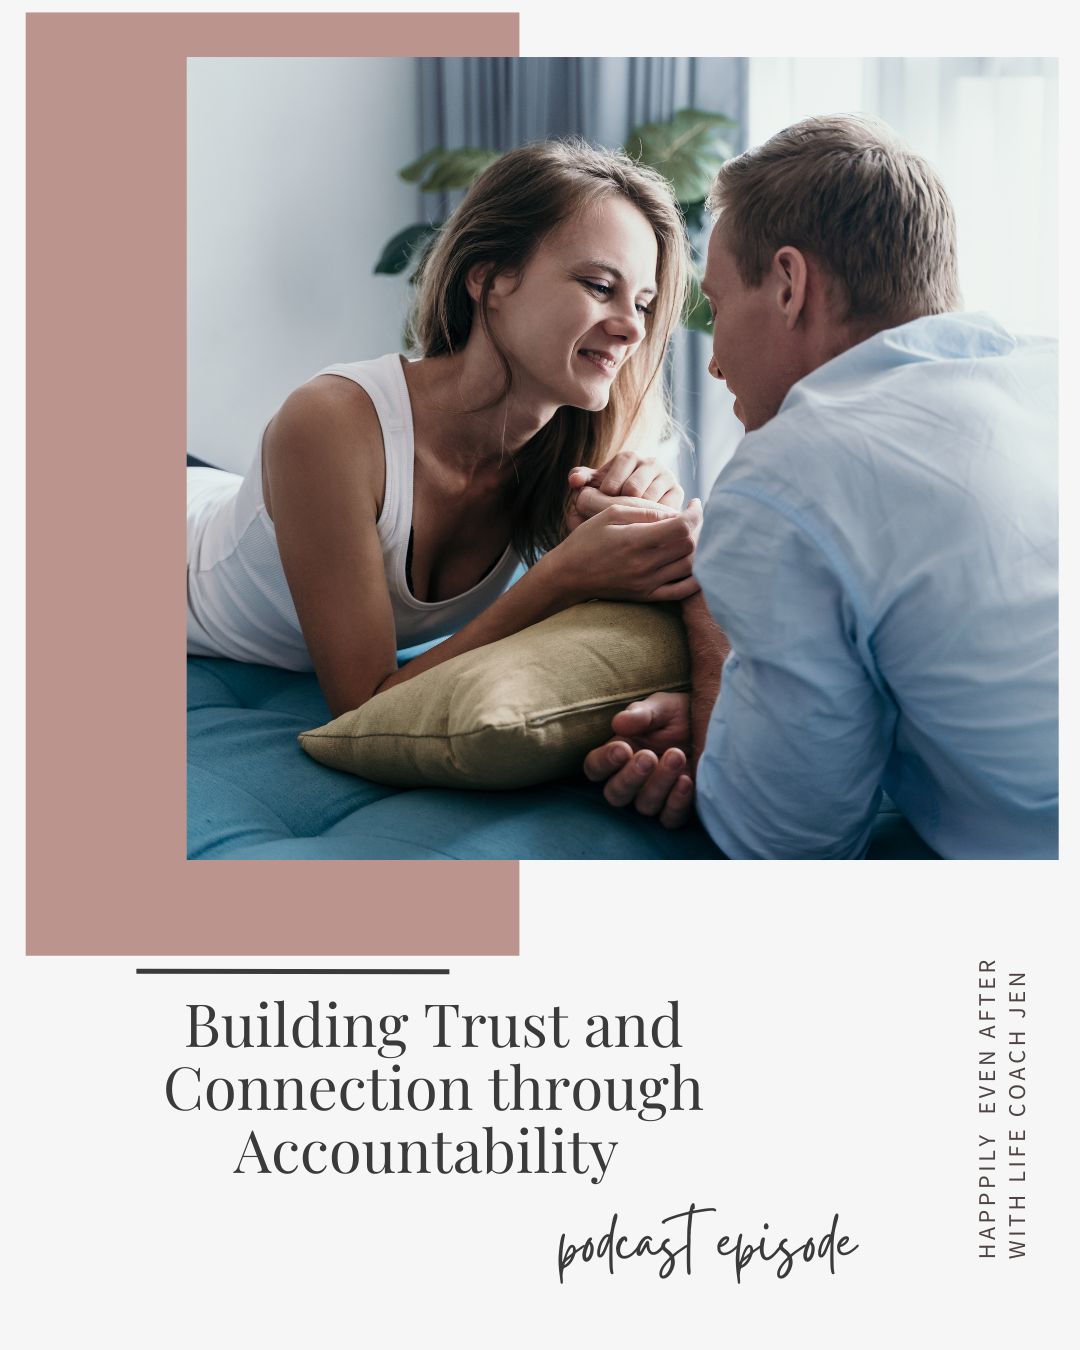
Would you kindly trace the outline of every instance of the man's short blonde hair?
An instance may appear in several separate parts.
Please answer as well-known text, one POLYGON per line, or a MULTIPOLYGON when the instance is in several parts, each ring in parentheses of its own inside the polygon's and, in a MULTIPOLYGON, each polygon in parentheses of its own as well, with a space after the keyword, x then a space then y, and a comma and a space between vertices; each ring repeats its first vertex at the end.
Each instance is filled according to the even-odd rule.
POLYGON ((816 257, 843 290, 843 321, 898 324, 920 316, 953 311, 962 305, 957 278, 955 217, 950 199, 931 165, 902 144, 886 124, 857 116, 813 117, 792 125, 761 145, 722 165, 708 202, 710 210, 722 215, 725 242, 732 251, 742 280, 753 288, 761 284, 777 250, 787 244, 816 257))

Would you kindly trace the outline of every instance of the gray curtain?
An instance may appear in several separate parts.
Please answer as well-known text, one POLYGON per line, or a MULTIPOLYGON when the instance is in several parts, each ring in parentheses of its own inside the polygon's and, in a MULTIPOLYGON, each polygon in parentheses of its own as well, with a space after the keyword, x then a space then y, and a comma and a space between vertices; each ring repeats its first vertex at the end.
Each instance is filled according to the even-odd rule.
MULTIPOLYGON (((535 139, 577 134, 596 144, 621 146, 631 128, 642 122, 665 119, 681 108, 691 106, 726 114, 738 123, 733 150, 745 149, 747 62, 743 58, 423 58, 418 60, 421 138, 418 154, 434 147, 484 146, 504 150, 535 139)), ((730 399, 707 375, 709 344, 706 337, 680 330, 671 345, 671 377, 676 421, 683 430, 676 458, 680 478, 689 495, 705 493, 722 462, 709 446, 731 443, 730 399)), ((423 217, 445 216, 461 194, 421 195, 423 217)))

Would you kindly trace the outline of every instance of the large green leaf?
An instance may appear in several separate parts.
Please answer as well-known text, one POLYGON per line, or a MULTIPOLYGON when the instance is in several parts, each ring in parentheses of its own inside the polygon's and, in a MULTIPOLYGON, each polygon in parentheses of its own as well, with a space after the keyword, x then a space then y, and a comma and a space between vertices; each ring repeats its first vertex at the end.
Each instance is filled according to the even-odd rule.
POLYGON ((709 302, 702 293, 698 279, 693 276, 682 320, 683 326, 690 330, 711 335, 713 327, 709 302))
POLYGON ((627 138, 625 148, 632 157, 640 159, 660 171, 672 182, 677 198, 683 203, 693 203, 706 198, 719 167, 732 155, 732 147, 725 135, 738 125, 725 115, 692 108, 678 110, 668 121, 642 124, 634 129, 627 138))
POLYGON ((432 164, 446 153, 442 147, 435 147, 399 171, 399 177, 406 182, 419 182, 432 164))
POLYGON ((420 222, 412 225, 395 234, 386 244, 374 268, 375 274, 398 274, 406 269, 415 255, 421 251, 423 244, 439 229, 438 225, 420 222))
POLYGON ((421 180, 421 189, 426 192, 454 190, 470 186, 483 170, 499 157, 499 152, 490 149, 474 147, 464 147, 456 150, 441 150, 430 155, 421 180))

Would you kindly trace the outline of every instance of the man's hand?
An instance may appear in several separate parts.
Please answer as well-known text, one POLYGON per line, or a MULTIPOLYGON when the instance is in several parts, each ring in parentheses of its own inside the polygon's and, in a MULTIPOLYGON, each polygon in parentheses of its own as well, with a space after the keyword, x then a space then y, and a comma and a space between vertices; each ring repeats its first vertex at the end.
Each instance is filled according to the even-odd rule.
POLYGON ((611 725, 616 737, 590 752, 584 763, 584 772, 591 781, 605 782, 604 797, 613 806, 620 807, 633 803, 639 813, 657 817, 667 829, 682 826, 689 819, 693 795, 693 781, 686 769, 690 738, 689 695, 677 693, 658 693, 628 706, 614 717, 611 725))

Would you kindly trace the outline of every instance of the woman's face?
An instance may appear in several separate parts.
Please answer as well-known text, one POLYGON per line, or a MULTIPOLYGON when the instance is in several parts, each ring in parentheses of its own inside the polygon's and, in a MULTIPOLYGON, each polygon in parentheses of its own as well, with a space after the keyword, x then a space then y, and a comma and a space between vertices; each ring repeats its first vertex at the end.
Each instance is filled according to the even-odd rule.
POLYGON ((515 401, 528 401, 538 407, 570 405, 593 411, 606 408, 614 379, 646 336, 646 316, 656 296, 657 242, 652 228, 640 211, 623 197, 609 196, 570 217, 543 240, 521 274, 497 276, 488 299, 489 324, 513 367, 515 401))

